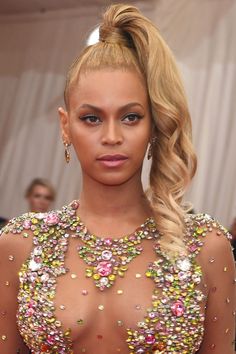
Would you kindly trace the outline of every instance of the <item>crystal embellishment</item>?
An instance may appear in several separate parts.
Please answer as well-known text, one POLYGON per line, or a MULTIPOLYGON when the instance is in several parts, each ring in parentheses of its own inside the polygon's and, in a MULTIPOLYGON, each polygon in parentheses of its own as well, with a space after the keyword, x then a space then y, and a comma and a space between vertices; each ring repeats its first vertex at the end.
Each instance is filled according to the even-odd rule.
POLYGON ((133 233, 130 235, 118 239, 114 239, 110 237, 100 238, 94 235, 88 233, 88 231, 84 224, 80 221, 77 227, 75 237, 79 237, 83 244, 77 248, 80 257, 84 260, 87 265, 86 272, 86 277, 94 280, 96 286, 102 291, 112 286, 116 280, 117 276, 124 277, 125 273, 128 269, 127 264, 131 262, 136 257, 141 254, 143 249, 141 243, 143 239, 155 239, 155 247, 157 247, 157 242, 158 234, 154 220, 150 218, 133 233))
POLYGON ((191 267, 191 263, 189 259, 187 258, 182 259, 177 260, 177 262, 176 263, 178 268, 184 272, 189 271, 191 267))

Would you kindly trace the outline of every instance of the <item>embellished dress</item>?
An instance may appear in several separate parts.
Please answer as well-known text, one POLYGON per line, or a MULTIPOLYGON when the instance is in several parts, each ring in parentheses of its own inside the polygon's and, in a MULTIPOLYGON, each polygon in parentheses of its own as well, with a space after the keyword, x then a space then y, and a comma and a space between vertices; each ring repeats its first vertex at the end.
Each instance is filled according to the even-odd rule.
MULTIPOLYGON (((175 353, 188 354, 197 353, 204 338, 205 315, 208 293, 218 291, 208 287, 202 268, 197 260, 200 255, 207 234, 216 229, 219 237, 231 238, 229 233, 211 217, 205 214, 191 215, 186 216, 186 229, 185 240, 189 255, 183 255, 171 261, 161 249, 159 243, 160 238, 153 219, 149 218, 133 233, 122 238, 113 239, 91 235, 77 213, 79 204, 75 201, 59 210, 43 214, 28 213, 14 219, 1 231, 6 234, 10 232, 27 240, 32 239, 32 246, 28 257, 20 267, 17 315, 17 324, 21 337, 32 354, 48 353, 52 354, 107 353, 137 354, 146 353, 175 353)), ((209 254, 207 266, 212 268, 217 260, 209 254)), ((216 348, 213 341, 207 344, 210 353, 216 348)), ((212 327, 218 322, 217 313, 212 319, 212 327)), ((226 297, 224 306, 230 306, 231 299, 226 297)), ((3 333, 1 339, 6 342, 9 335, 3 333)), ((9 255, 9 262, 13 262, 16 255, 9 255)), ((222 276, 227 276, 227 266, 222 271, 222 276)), ((225 335, 233 329, 225 328, 225 335)))

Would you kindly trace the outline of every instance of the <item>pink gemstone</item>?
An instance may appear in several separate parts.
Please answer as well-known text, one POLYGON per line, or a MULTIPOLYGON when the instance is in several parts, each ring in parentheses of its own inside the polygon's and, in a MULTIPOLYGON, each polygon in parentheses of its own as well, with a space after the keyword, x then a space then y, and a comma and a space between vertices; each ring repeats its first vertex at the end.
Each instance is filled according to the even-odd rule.
POLYGON ((24 228, 26 229, 30 229, 31 225, 31 221, 29 220, 24 220, 23 225, 24 228))
POLYGON ((50 335, 49 335, 47 339, 47 343, 53 345, 55 342, 54 336, 50 335))
POLYGON ((112 245, 112 239, 111 238, 107 238, 105 239, 104 240, 104 244, 109 246, 112 245))
POLYGON ((192 252, 193 252, 197 250, 197 245, 191 245, 189 248, 191 253, 192 252))
POLYGON ((158 330, 162 329, 163 326, 162 325, 159 321, 155 326, 155 329, 158 330))
POLYGON ((97 269, 98 274, 102 276, 107 276, 112 273, 112 265, 111 263, 106 261, 103 261, 99 263, 96 269, 97 269))
POLYGON ((135 241, 136 237, 133 235, 132 234, 129 238, 130 241, 135 241))
POLYGON ((154 335, 150 334, 148 334, 145 339, 146 343, 150 345, 155 343, 155 339, 154 335))
POLYGON ((54 225, 58 223, 59 222, 59 218, 57 214, 53 212, 49 213, 48 213, 46 217, 45 216, 44 220, 47 225, 54 225))
POLYGON ((172 312, 174 315, 178 317, 183 315, 184 311, 184 306, 182 302, 180 301, 176 301, 171 307, 172 312))
POLYGON ((72 209, 76 210, 79 206, 79 201, 75 200, 70 204, 72 208, 72 209))
POLYGON ((29 317, 33 315, 35 311, 33 308, 29 308, 26 312, 26 317, 29 317))

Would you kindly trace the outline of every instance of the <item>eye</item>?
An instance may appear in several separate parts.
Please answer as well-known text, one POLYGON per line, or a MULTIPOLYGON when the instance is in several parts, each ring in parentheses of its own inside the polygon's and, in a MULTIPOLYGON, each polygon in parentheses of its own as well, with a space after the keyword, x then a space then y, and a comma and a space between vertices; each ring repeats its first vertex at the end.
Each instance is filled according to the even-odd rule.
POLYGON ((102 120, 98 117, 94 115, 85 115, 87 116, 80 117, 80 121, 81 120, 91 125, 96 125, 100 123, 101 121, 102 120))
POLYGON ((141 119, 143 118, 143 116, 139 114, 135 113, 130 113, 126 115, 122 120, 124 123, 129 124, 133 124, 137 122, 141 119))

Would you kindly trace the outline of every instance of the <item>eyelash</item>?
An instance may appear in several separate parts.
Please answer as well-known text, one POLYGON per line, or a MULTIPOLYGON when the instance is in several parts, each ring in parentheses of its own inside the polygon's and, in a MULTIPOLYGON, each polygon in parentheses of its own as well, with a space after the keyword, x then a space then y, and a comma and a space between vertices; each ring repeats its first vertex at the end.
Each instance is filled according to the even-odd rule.
MULTIPOLYGON (((102 122, 102 120, 98 117, 94 115, 88 115, 86 116, 80 117, 80 121, 81 120, 88 123, 89 124, 94 125, 102 122), (93 121, 89 120, 91 119, 95 119, 93 121)), ((133 124, 142 119, 143 117, 144 116, 136 113, 128 113, 122 120, 124 123, 125 119, 132 117, 137 119, 125 121, 128 123, 126 124, 133 124)))

